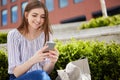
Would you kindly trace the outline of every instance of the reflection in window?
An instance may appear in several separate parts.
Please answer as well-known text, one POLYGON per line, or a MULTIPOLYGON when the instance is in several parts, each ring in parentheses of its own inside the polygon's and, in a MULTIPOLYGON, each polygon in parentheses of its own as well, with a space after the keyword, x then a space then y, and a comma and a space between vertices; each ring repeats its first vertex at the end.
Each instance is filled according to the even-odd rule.
POLYGON ((1 0, 2 5, 6 5, 7 4, 7 0, 1 0))
POLYGON ((68 4, 68 0, 59 0, 60 9, 61 8, 66 7, 68 4))
POLYGON ((2 24, 3 26, 7 25, 7 14, 8 16, 7 10, 3 10, 2 13, 2 24))
POLYGON ((11 2, 15 2, 17 0, 11 0, 11 2))
POLYGON ((24 12, 24 10, 25 8, 28 3, 29 2, 23 2, 22 5, 22 16, 24 12))
POLYGON ((18 8, 19 7, 15 6, 11 8, 12 19, 12 23, 18 22, 17 21, 18 17, 18 13, 17 12, 18 8))
POLYGON ((78 3, 84 1, 82 0, 74 0, 75 3, 78 3))
POLYGON ((48 10, 48 11, 52 11, 54 8, 54 1, 52 0, 46 0, 46 2, 45 3, 48 10))

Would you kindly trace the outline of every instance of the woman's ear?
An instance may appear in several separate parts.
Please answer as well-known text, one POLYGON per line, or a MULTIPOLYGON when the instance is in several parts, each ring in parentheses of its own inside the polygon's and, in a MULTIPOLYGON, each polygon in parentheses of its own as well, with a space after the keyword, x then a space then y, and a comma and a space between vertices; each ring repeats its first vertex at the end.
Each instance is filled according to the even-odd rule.
POLYGON ((27 20, 28 16, 28 12, 25 12, 25 17, 27 20))

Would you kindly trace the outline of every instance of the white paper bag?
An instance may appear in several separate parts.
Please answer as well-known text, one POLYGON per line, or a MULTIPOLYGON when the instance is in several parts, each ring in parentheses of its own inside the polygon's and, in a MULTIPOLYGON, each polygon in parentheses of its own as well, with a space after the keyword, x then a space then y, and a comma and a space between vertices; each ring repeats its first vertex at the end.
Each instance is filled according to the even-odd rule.
POLYGON ((89 68, 88 59, 86 58, 82 59, 81 59, 74 61, 73 61, 67 64, 66 68, 63 70, 59 70, 57 71, 59 76, 59 80, 91 80, 90 69, 89 68))

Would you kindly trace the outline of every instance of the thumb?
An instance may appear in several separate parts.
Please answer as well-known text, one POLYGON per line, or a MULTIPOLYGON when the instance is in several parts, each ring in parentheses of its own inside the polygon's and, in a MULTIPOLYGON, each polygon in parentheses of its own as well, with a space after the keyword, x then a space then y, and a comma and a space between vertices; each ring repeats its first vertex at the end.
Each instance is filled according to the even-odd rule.
POLYGON ((40 50, 43 52, 49 47, 46 45, 40 50))

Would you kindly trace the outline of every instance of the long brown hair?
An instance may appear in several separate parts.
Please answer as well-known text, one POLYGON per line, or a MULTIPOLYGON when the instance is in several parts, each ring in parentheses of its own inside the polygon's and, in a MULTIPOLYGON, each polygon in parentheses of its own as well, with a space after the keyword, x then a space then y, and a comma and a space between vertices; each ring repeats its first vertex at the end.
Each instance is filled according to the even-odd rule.
POLYGON ((49 23, 48 12, 47 8, 46 7, 41 1, 37 0, 33 0, 29 1, 25 8, 23 18, 21 23, 20 26, 19 25, 17 29, 23 34, 23 33, 26 34, 29 32, 28 27, 28 22, 26 18, 25 17, 25 12, 28 12, 33 9, 38 8, 43 8, 45 12, 45 20, 43 25, 42 26, 41 28, 40 26, 40 30, 44 31, 45 36, 45 40, 44 43, 49 40, 49 33, 52 33, 49 23))

